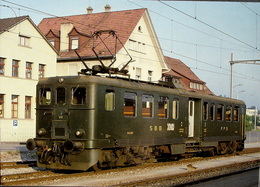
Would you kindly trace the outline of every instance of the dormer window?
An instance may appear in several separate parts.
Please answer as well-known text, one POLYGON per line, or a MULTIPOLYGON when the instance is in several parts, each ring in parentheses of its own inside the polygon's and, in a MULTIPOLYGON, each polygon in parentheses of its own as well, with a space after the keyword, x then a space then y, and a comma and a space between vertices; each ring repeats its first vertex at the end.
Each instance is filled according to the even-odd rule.
POLYGON ((192 82, 190 82, 190 88, 192 89, 203 90, 203 84, 196 83, 192 82))
POLYGON ((71 39, 71 49, 78 49, 79 45, 79 38, 78 37, 74 37, 72 38, 71 39))
POLYGON ((52 39, 47 40, 52 44, 53 47, 55 43, 55 41, 56 40, 52 39))

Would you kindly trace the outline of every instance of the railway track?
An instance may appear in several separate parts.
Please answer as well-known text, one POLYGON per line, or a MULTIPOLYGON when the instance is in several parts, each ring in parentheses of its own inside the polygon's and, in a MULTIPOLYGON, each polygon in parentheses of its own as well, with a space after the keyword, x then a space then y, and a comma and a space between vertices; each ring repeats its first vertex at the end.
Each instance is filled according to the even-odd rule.
MULTIPOLYGON (((172 162, 168 162, 156 163, 144 165, 137 166, 135 167, 119 168, 111 170, 105 170, 98 172, 90 172, 70 173, 70 171, 65 172, 63 171, 50 171, 52 170, 42 171, 36 170, 36 172, 25 173, 19 174, 15 174, 5 175, 1 176, 1 185, 7 186, 16 185, 41 185, 47 182, 51 182, 61 180, 68 178, 79 177, 89 177, 99 175, 110 175, 111 172, 115 173, 126 172, 129 170, 143 170, 150 167, 158 167, 169 166, 175 167, 175 165, 182 164, 187 165, 188 163, 192 163, 208 160, 225 157, 233 156, 235 155, 224 155, 222 156, 208 157, 204 158, 198 157, 172 162)), ((164 177, 159 177, 147 180, 140 180, 137 182, 123 183, 119 185, 129 186, 144 185, 146 186, 150 184, 159 184, 158 181, 162 184, 166 182, 175 181, 178 185, 178 179, 188 178, 195 175, 202 176, 208 175, 210 173, 214 173, 214 171, 223 171, 228 168, 229 170, 233 168, 235 172, 238 168, 243 169, 245 165, 245 167, 250 168, 258 165, 259 167, 260 159, 253 161, 227 165, 208 169, 192 171, 185 172, 185 174, 172 175, 164 177)), ((19 162, 19 163, 14 162, 12 163, 1 163, 1 170, 2 169, 10 169, 16 166, 27 165, 23 167, 31 167, 35 166, 35 162, 23 163, 19 162)), ((260 152, 260 148, 255 148, 253 149, 246 149, 242 152, 236 154, 241 155, 252 153, 260 152)), ((171 185, 175 185, 173 182, 171 185)))
POLYGON ((0 168, 3 169, 9 169, 24 168, 36 166, 36 161, 26 161, 24 162, 4 162, 0 163, 0 168))
POLYGON ((156 177, 143 180, 136 181, 124 183, 125 184, 120 184, 120 186, 151 186, 149 185, 158 186, 184 186, 194 184, 194 178, 196 178, 196 182, 201 180, 209 180, 214 178, 217 176, 224 176, 236 173, 242 171, 254 168, 259 167, 260 162, 260 158, 259 160, 249 161, 238 163, 227 165, 212 168, 204 169, 196 171, 191 171, 186 173, 170 175, 165 177, 156 177), (217 173, 221 172, 222 174, 220 175, 217 173), (184 181, 186 182, 181 182, 184 181))

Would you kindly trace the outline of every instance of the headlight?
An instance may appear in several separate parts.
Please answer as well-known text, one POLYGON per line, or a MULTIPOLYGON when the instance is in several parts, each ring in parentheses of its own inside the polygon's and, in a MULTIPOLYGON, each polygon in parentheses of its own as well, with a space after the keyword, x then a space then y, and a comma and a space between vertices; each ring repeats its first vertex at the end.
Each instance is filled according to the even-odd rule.
POLYGON ((46 130, 43 128, 42 128, 38 130, 38 135, 40 136, 44 136, 46 134, 46 130))
POLYGON ((85 133, 86 132, 82 129, 78 129, 75 133, 76 137, 82 137, 85 133))

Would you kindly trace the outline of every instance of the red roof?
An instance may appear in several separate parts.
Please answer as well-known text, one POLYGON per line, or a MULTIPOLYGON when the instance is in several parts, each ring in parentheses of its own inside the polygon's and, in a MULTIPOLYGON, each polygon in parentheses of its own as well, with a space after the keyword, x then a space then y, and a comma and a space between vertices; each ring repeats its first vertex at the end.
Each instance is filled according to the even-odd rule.
POLYGON ((23 16, 19 17, 11 18, 0 19, 0 34, 6 31, 19 23, 29 18, 29 16, 23 16))
POLYGON ((179 79, 184 88, 184 89, 189 90, 194 90, 194 91, 203 93, 208 94, 213 94, 206 85, 206 83, 198 78, 194 72, 180 60, 165 56, 165 60, 170 70, 169 72, 164 73, 164 75, 169 75, 179 79), (190 88, 190 85, 187 85, 183 79, 183 78, 187 79, 191 82, 201 84, 205 86, 205 87, 203 90, 193 89, 190 88))
MULTIPOLYGON (((60 33, 60 27, 62 23, 72 23, 77 32, 82 34, 91 36, 95 31, 104 30, 115 30, 120 39, 124 45, 128 39, 139 21, 143 15, 146 9, 136 9, 134 10, 130 10, 110 12, 95 13, 91 14, 78 15, 62 17, 46 18, 42 20, 38 26, 41 31, 46 35, 51 31, 58 37, 60 33)), ((92 44, 91 42, 86 42, 78 51, 81 56, 94 56, 90 48, 92 44)), ((66 52, 61 54, 62 57, 75 57, 76 55, 73 50, 72 52, 66 52)), ((114 48, 114 42, 108 41, 109 48, 114 48)), ((118 46, 117 52, 123 47, 118 46)))
POLYGON ((172 58, 165 56, 165 60, 170 70, 170 71, 164 74, 169 74, 175 76, 181 76, 186 78, 193 82, 204 84, 206 82, 201 81, 192 70, 181 61, 182 60, 172 58))

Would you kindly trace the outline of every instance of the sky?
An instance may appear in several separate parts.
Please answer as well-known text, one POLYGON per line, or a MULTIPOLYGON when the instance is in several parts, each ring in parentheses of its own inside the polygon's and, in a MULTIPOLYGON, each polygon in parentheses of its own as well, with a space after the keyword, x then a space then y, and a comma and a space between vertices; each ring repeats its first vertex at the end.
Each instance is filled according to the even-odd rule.
MULTIPOLYGON (((165 56, 179 59, 187 65, 201 80, 205 82, 211 91, 217 95, 230 97, 230 67, 231 53, 234 61, 243 60, 260 60, 260 3, 221 2, 189 1, 167 1, 145 0, 43 0, 0 0, 0 19, 4 18, 29 15, 37 26, 42 19, 47 17, 86 14, 86 8, 90 6, 93 8, 93 13, 104 12, 104 6, 108 3, 111 7, 111 11, 118 11, 132 9, 147 8, 163 52, 165 56)), ((233 65, 233 97, 246 101, 247 107, 256 106, 260 109, 260 65, 252 64, 240 64, 237 63, 233 65)))

